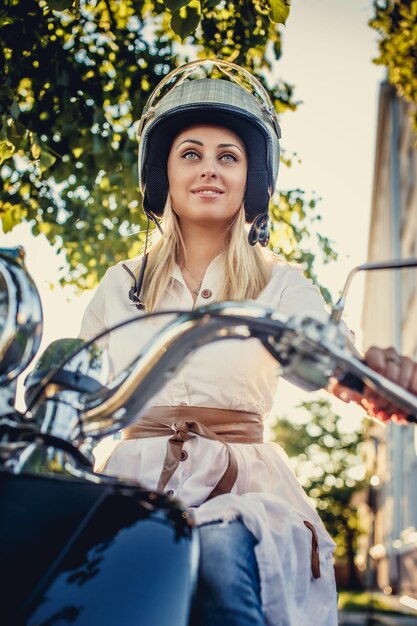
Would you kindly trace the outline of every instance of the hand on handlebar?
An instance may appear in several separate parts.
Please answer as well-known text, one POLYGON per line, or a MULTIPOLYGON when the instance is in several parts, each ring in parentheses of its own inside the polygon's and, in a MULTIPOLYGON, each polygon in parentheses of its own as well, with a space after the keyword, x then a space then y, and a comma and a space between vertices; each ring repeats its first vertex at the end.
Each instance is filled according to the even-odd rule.
MULTIPOLYGON (((376 347, 371 347, 365 354, 364 360, 368 366, 377 372, 396 383, 411 393, 417 395, 417 362, 408 357, 399 355, 397 351, 392 347, 384 349, 376 347)), ((406 419, 406 415, 393 404, 370 388, 366 387, 363 393, 351 390, 337 383, 331 390, 333 394, 346 402, 354 401, 364 407, 367 412, 371 417, 375 417, 385 422, 391 420, 400 423, 408 423, 406 419)))

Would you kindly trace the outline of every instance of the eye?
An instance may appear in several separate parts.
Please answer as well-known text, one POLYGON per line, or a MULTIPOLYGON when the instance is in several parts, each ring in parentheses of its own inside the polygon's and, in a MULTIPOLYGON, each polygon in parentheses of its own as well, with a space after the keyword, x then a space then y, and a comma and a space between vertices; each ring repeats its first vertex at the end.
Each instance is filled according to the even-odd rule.
POLYGON ((194 150, 186 150, 181 156, 182 158, 190 160, 195 160, 199 159, 199 154, 194 150))
POLYGON ((238 158, 232 153, 226 153, 222 155, 221 155, 220 159, 225 162, 237 162, 238 160, 238 158))

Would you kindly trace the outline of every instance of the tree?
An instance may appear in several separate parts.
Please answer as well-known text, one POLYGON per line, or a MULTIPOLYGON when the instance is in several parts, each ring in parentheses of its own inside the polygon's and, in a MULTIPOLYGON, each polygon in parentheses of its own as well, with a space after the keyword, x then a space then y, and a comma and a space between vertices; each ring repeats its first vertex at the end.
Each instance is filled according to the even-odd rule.
POLYGON ((291 421, 284 417, 277 418, 273 428, 274 438, 285 450, 290 458, 302 485, 315 504, 318 512, 326 527, 336 543, 335 559, 348 564, 350 587, 354 588, 358 586, 354 559, 357 549, 358 538, 361 532, 361 527, 357 512, 352 506, 352 495, 364 487, 364 482, 355 471, 362 462, 360 444, 363 438, 363 429, 350 433, 344 432, 341 427, 341 417, 333 412, 329 400, 324 398, 301 403, 300 407, 305 411, 305 417, 301 423, 291 421))
POLYGON ((416 43, 417 29, 417 0, 374 0, 373 4, 374 10, 374 15, 369 25, 379 33, 379 56, 376 60, 376 64, 381 64, 387 66, 389 82, 396 88, 398 95, 414 105, 411 112, 411 120, 415 133, 417 133, 417 47, 416 43))
MULTIPOLYGON (((192 1, 106 0, 9 0, 0 14, 0 73, 5 77, 0 86, 0 181, 0 215, 5 232, 24 220, 30 222, 34 234, 44 233, 50 242, 67 251, 68 270, 61 280, 86 288, 94 286, 109 265, 138 253, 141 245, 140 234, 144 225, 137 182, 135 124, 150 93, 163 76, 191 56, 228 58, 249 69, 266 84, 265 76, 281 53, 280 31, 275 20, 284 21, 290 5, 286 0, 192 1), (178 43, 185 39, 187 45, 184 50, 178 43)), ((273 213, 279 221, 272 238, 275 247, 285 240, 285 254, 290 258, 305 261, 309 272, 313 275, 314 254, 308 249, 312 223, 320 218, 315 212, 316 199, 306 200, 301 190, 291 190, 276 198, 273 213)), ((291 87, 281 80, 269 88, 277 112, 296 107, 291 87)), ((335 257, 329 241, 317 234, 317 241, 326 261, 335 257)))

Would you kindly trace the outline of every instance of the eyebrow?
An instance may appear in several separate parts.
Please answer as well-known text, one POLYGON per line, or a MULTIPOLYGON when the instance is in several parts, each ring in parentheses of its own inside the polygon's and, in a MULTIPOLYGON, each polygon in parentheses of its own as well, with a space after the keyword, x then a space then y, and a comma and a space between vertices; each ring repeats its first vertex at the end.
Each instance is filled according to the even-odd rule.
MULTIPOLYGON (((179 147, 185 143, 190 143, 195 144, 200 146, 204 146, 203 142, 200 141, 195 139, 189 138, 184 140, 176 146, 175 150, 179 149, 179 147)), ((237 144, 231 143, 222 143, 217 146, 219 148, 236 147, 242 154, 246 154, 245 153, 237 144)))

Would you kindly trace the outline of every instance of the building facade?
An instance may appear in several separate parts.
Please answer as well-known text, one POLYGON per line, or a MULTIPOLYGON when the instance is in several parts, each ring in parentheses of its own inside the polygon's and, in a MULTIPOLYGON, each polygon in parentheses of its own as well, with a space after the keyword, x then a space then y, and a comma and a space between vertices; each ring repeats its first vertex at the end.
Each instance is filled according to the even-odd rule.
MULTIPOLYGON (((374 424, 370 429, 368 445, 368 467, 370 478, 369 508, 371 521, 369 549, 367 558, 368 580, 377 587, 386 591, 409 595, 417 599, 417 427, 392 424, 386 426, 374 424)), ((380 92, 368 257, 368 261, 380 261, 389 259, 417 257, 417 137, 410 122, 410 105, 397 97, 393 88, 387 83, 381 83, 380 92)), ((366 276, 362 326, 365 349, 371 345, 386 347, 392 345, 401 353, 417 358, 417 268, 370 272, 366 276)))

